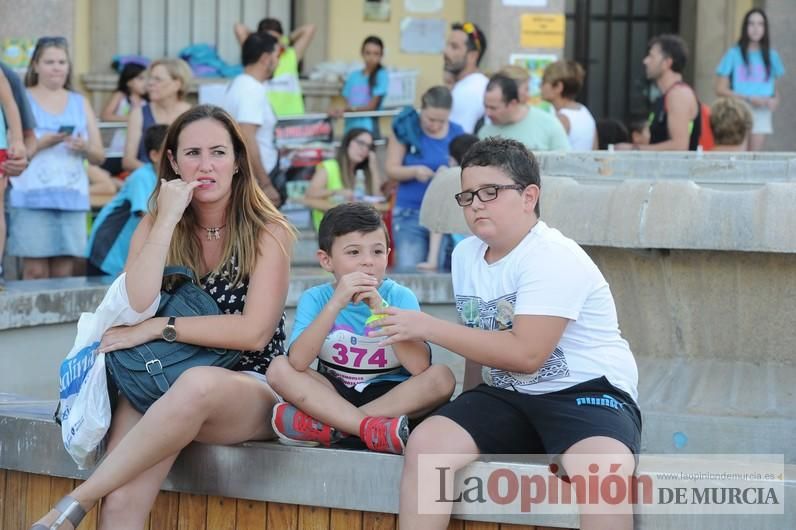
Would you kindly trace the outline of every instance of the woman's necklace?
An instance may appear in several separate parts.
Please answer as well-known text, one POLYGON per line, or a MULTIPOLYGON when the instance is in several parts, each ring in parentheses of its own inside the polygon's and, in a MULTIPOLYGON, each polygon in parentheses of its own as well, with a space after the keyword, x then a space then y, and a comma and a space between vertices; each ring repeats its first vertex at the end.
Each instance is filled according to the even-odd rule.
POLYGON ((221 226, 215 227, 206 227, 199 225, 199 226, 206 231, 206 239, 209 241, 217 240, 221 239, 220 231, 225 228, 226 224, 221 226))

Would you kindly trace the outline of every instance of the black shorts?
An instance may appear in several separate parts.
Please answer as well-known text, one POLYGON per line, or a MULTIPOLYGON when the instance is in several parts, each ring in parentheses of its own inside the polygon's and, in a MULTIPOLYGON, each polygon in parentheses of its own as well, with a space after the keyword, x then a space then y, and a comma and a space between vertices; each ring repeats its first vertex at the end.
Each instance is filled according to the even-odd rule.
POLYGON ((482 384, 471 390, 463 393, 453 401, 443 406, 434 413, 451 419, 471 435, 482 454, 547 454, 554 460, 577 442, 593 436, 603 436, 615 439, 625 444, 634 455, 640 452, 641 418, 638 406, 628 394, 611 385, 604 376, 572 386, 560 391, 536 395, 525 394, 512 390, 492 387, 482 384))
POLYGON ((381 381, 368 384, 361 393, 354 388, 348 387, 335 377, 325 373, 321 373, 325 378, 331 382, 338 394, 342 396, 347 401, 356 407, 360 407, 384 395, 402 382, 399 381, 381 381))

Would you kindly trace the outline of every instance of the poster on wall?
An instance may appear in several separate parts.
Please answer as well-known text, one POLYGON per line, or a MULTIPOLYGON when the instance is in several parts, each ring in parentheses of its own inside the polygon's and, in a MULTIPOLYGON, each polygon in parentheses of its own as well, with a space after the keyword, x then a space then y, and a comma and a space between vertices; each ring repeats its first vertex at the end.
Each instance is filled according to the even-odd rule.
POLYGON ((565 41, 565 14, 537 13, 526 13, 521 15, 520 19, 521 29, 520 46, 524 48, 563 48, 565 41))
POLYGON ((534 105, 539 105, 543 103, 541 99, 541 87, 543 74, 546 67, 550 64, 558 60, 558 56, 554 54, 511 54, 509 58, 509 64, 519 66, 524 68, 530 73, 528 90, 529 96, 529 104, 534 105))
POLYGON ((448 25, 444 19, 428 18, 416 18, 406 17, 401 21, 400 30, 400 45, 401 51, 405 53, 424 54, 437 54, 443 51, 445 44, 445 33, 448 25))
POLYGON ((363 9, 363 17, 365 21, 390 21, 390 8, 391 0, 364 0, 363 9))
POLYGON ((443 0, 404 0, 404 8, 407 13, 422 13, 427 14, 441 12, 443 5, 443 0))

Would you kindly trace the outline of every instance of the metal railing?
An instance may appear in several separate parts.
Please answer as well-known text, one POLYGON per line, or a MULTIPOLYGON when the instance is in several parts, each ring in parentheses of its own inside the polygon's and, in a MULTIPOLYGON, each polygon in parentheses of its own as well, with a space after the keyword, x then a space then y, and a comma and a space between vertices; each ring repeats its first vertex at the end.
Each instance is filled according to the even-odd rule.
MULTIPOLYGON (((280 117, 278 121, 287 121, 301 119, 319 119, 328 117, 333 120, 349 118, 366 118, 370 117, 377 118, 387 117, 391 118, 397 115, 401 109, 392 109, 390 110, 362 111, 352 112, 345 112, 339 117, 334 117, 330 116, 326 113, 310 113, 306 114, 280 117)), ((127 126, 127 122, 98 122, 98 127, 101 133, 108 131, 126 130, 127 126)), ((108 150, 108 144, 111 140, 113 134, 107 134, 107 141, 103 135, 103 141, 106 151, 105 153, 107 158, 121 158, 123 153, 108 150)), ((386 138, 381 138, 374 141, 374 145, 379 146, 386 145, 386 138)), ((335 140, 331 143, 336 148, 339 144, 339 140, 335 140)))

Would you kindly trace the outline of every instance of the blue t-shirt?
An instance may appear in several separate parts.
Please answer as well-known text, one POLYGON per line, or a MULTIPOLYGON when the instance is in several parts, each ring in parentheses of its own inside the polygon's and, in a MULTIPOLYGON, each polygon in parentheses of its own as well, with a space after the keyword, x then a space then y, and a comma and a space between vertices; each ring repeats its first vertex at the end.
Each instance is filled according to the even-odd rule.
POLYGON ((131 238, 141 219, 148 210, 148 201, 156 186, 157 177, 152 163, 146 163, 129 175, 120 191, 100 211, 93 225, 89 240, 87 257, 92 264, 107 274, 115 276, 122 272, 128 255, 131 238))
MULTIPOLYGON (((388 90, 389 81, 387 72, 383 67, 377 72, 375 85, 371 91, 369 83, 369 74, 365 74, 364 70, 358 70, 350 73, 346 79, 342 92, 343 97, 346 99, 349 107, 355 107, 367 105, 373 97, 381 96, 381 102, 377 108, 380 109, 388 90)), ((375 118, 363 117, 361 118, 347 118, 345 121, 345 133, 351 129, 360 127, 375 132, 377 122, 375 118)))
MULTIPOLYGON (((355 387, 360 390, 368 384, 377 381, 404 381, 411 375, 397 361, 391 347, 378 348, 377 343, 382 339, 378 337, 367 337, 367 333, 372 328, 366 325, 366 321, 371 315, 371 311, 367 303, 361 302, 357 304, 350 303, 339 313, 319 353, 318 372, 331 374, 350 387, 355 387)), ((288 349, 314 320, 333 296, 335 287, 331 282, 310 288, 302 294, 297 305, 294 325, 288 349)), ((411 290, 390 279, 384 279, 378 291, 383 300, 391 306, 403 309, 420 310, 417 298, 411 290)))
MULTIPOLYGON (((437 139, 430 137, 420 130, 420 152, 407 151, 403 161, 403 166, 424 165, 436 172, 439 167, 448 165, 449 155, 449 146, 452 140, 458 136, 464 134, 462 127, 453 122, 449 122, 448 134, 443 138, 437 139)), ((414 179, 400 182, 396 198, 395 207, 410 208, 419 210, 425 193, 430 181, 423 182, 414 179)))
POLYGON ((748 51, 747 56, 749 64, 744 63, 739 46, 734 46, 726 52, 716 70, 717 75, 723 77, 729 77, 731 81, 731 89, 742 96, 753 97, 773 97, 775 93, 774 81, 785 73, 784 67, 777 52, 771 48, 770 52, 771 70, 769 77, 767 74, 761 50, 748 51))

